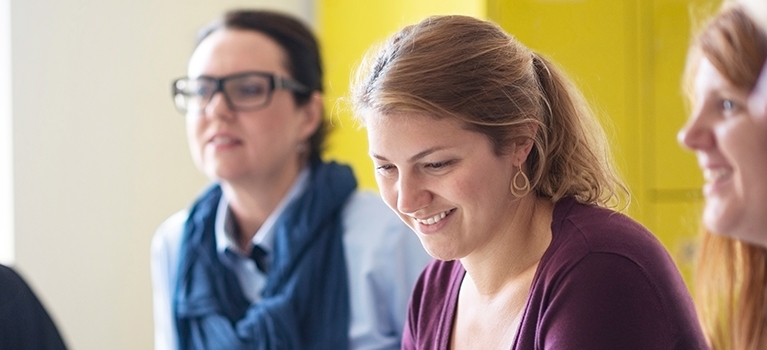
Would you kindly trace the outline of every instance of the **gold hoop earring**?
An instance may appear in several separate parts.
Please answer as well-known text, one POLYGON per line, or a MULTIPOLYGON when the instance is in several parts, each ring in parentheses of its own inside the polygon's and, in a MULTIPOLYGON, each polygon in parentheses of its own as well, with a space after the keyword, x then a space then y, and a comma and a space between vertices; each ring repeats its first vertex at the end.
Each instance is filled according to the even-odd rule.
POLYGON ((510 189, 512 195, 518 198, 523 197, 529 193, 530 189, 530 184, 529 179, 525 173, 521 169, 521 167, 519 167, 517 172, 512 179, 510 189), (518 187, 517 183, 518 177, 520 177, 520 174, 523 180, 523 185, 518 187))

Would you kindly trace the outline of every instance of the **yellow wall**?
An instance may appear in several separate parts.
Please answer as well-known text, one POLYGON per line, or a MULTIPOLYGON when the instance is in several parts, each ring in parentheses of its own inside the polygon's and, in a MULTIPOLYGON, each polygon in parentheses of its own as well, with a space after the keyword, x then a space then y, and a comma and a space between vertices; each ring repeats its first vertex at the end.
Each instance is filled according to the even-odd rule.
MULTIPOLYGON (((319 4, 319 31, 324 48, 328 78, 328 102, 346 95, 350 73, 369 45, 381 40, 403 25, 414 22, 428 14, 447 13, 463 13, 494 20, 528 46, 558 63, 579 86, 598 113, 611 139, 618 165, 632 192, 632 203, 627 212, 655 233, 668 249, 689 282, 699 219, 701 176, 692 154, 683 150, 676 142, 676 133, 687 118, 680 83, 690 32, 690 13, 698 17, 715 9, 718 0, 663 0, 653 1, 631 0, 569 0, 393 1, 321 0, 319 4)), ((333 108, 337 104, 330 102, 336 124, 343 124, 331 140, 330 156, 353 163, 364 187, 374 188, 372 165, 368 159, 365 133, 351 121, 348 110, 333 108)))
POLYGON ((531 48, 552 58, 569 73, 598 112, 612 140, 613 150, 621 170, 632 192, 632 202, 628 213, 646 226, 658 236, 670 252, 689 282, 691 273, 698 227, 702 179, 692 154, 682 149, 676 141, 676 133, 686 119, 686 110, 680 84, 691 29, 690 14, 697 18, 715 8, 716 0, 678 0, 648 1, 635 0, 547 1, 519 0, 512 1, 490 0, 488 6, 489 18, 497 22, 531 48))

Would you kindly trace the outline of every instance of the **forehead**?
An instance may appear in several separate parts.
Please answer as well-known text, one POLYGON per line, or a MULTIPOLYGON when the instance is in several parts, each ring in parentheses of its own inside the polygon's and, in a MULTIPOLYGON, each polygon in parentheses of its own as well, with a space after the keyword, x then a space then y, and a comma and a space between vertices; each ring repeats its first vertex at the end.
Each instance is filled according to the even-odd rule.
POLYGON ((695 74, 694 87, 695 92, 698 98, 702 98, 711 91, 714 91, 733 88, 716 68, 712 65, 710 61, 704 57, 700 60, 695 74))
POLYGON ((466 129, 462 122, 449 118, 438 118, 428 115, 404 113, 389 115, 373 112, 365 115, 364 119, 368 134, 370 153, 386 157, 394 156, 394 153, 416 153, 426 148, 441 147, 453 147, 459 145, 476 145, 479 139, 484 139, 483 135, 466 129))
POLYGON ((739 96, 744 98, 748 95, 748 91, 733 85, 709 60, 704 57, 701 59, 695 74, 695 80, 694 84, 695 94, 699 102, 703 101, 708 94, 725 93, 731 97, 737 97, 739 96))
POLYGON ((364 113, 362 119, 365 126, 369 131, 371 130, 375 133, 384 133, 394 131, 399 129, 408 130, 420 130, 421 132, 430 133, 437 129, 444 131, 465 130, 462 123, 456 120, 449 118, 440 118, 432 115, 421 113, 408 113, 404 112, 390 113, 382 113, 375 111, 369 111, 364 113))
POLYGON ((274 40, 262 33, 248 30, 220 29, 212 33, 200 42, 189 61, 188 76, 193 77, 204 75, 218 77, 248 71, 261 71, 289 76, 287 69, 287 55, 284 49, 274 40))

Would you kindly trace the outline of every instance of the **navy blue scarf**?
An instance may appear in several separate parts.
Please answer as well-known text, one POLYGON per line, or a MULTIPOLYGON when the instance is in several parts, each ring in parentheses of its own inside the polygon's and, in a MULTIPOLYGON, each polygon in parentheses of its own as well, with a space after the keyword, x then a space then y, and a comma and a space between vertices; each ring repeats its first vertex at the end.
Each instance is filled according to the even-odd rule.
POLYGON ((217 206, 221 196, 221 189, 217 184, 207 190, 192 207, 186 224, 179 255, 179 270, 174 302, 174 310, 180 349, 347 349, 348 345, 350 309, 348 283, 342 239, 342 223, 341 212, 344 204, 357 186, 351 168, 333 163, 323 163, 318 161, 313 163, 305 192, 288 206, 275 224, 275 238, 272 264, 260 302, 252 304, 245 298, 234 273, 222 264, 216 251, 214 227, 217 206))

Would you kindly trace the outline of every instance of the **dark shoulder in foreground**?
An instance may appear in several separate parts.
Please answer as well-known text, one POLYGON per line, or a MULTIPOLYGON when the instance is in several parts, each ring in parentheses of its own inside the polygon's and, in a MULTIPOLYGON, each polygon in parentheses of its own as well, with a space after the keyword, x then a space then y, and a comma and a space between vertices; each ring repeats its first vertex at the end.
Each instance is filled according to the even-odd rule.
POLYGON ((0 349, 26 349, 31 350, 42 349, 50 350, 67 349, 61 336, 53 321, 35 294, 23 278, 13 269, 0 264, 0 349))

